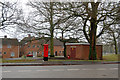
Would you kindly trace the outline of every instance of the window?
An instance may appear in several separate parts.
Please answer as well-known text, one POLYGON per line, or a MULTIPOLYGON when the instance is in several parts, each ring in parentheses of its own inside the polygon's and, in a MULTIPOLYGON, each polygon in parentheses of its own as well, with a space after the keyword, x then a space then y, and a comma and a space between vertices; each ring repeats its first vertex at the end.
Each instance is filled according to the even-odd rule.
POLYGON ((0 44, 0 48, 2 48, 2 44, 0 44))
POLYGON ((37 49, 38 48, 41 46, 37 45, 37 49))
POLYGON ((11 52, 11 56, 14 57, 15 55, 15 53, 13 52, 11 52))
POLYGON ((31 52, 28 52, 28 54, 31 54, 31 52))
POLYGON ((5 51, 4 54, 7 54, 5 51))
POLYGON ((35 48, 35 45, 33 45, 33 48, 35 48))
POLYGON ((8 43, 7 48, 11 48, 11 45, 9 44, 8 43))
POLYGON ((1 52, 0 52, 1 55, 3 53, 1 52))
POLYGON ((61 53, 61 51, 58 52, 61 53))

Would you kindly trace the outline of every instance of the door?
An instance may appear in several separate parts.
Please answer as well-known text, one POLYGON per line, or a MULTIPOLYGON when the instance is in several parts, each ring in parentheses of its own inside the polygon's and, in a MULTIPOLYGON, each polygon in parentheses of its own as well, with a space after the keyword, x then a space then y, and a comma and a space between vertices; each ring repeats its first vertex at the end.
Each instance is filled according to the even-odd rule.
POLYGON ((71 53, 70 57, 73 58, 77 57, 76 56, 76 48, 71 48, 71 53))
POLYGON ((33 52, 33 57, 37 57, 37 52, 33 52))

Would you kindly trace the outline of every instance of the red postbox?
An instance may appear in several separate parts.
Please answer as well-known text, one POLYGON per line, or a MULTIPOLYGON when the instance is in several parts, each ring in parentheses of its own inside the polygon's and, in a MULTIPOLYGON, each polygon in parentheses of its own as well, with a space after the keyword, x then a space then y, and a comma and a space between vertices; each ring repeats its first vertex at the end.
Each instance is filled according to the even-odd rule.
POLYGON ((48 61, 48 44, 44 44, 44 61, 48 61))

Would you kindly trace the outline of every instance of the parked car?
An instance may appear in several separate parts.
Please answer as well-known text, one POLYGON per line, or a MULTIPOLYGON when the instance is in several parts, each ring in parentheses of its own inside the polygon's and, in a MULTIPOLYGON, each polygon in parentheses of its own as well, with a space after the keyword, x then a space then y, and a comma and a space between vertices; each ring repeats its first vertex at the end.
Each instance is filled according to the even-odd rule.
POLYGON ((33 54, 27 54, 27 57, 33 57, 33 54))

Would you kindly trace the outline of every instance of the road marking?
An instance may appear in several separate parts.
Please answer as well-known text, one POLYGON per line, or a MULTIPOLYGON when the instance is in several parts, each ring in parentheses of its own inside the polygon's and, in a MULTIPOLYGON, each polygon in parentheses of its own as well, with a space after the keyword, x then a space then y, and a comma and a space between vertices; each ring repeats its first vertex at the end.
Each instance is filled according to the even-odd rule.
POLYGON ((98 70, 106 70, 106 68, 97 68, 99 69, 95 69, 98 70))
POLYGON ((64 71, 64 69, 53 69, 53 71, 64 71))
POLYGON ((12 72, 10 71, 1 71, 4 72, 12 72))
POLYGON ((50 71, 48 70, 35 70, 38 71, 50 71))
POLYGON ((94 70, 92 69, 81 69, 84 70, 94 70))
POLYGON ((118 70, 118 68, 110 68, 110 70, 118 70))
POLYGON ((69 71, 76 71, 81 69, 66 69, 69 71))
POLYGON ((30 72, 32 70, 20 70, 17 72, 30 72))

